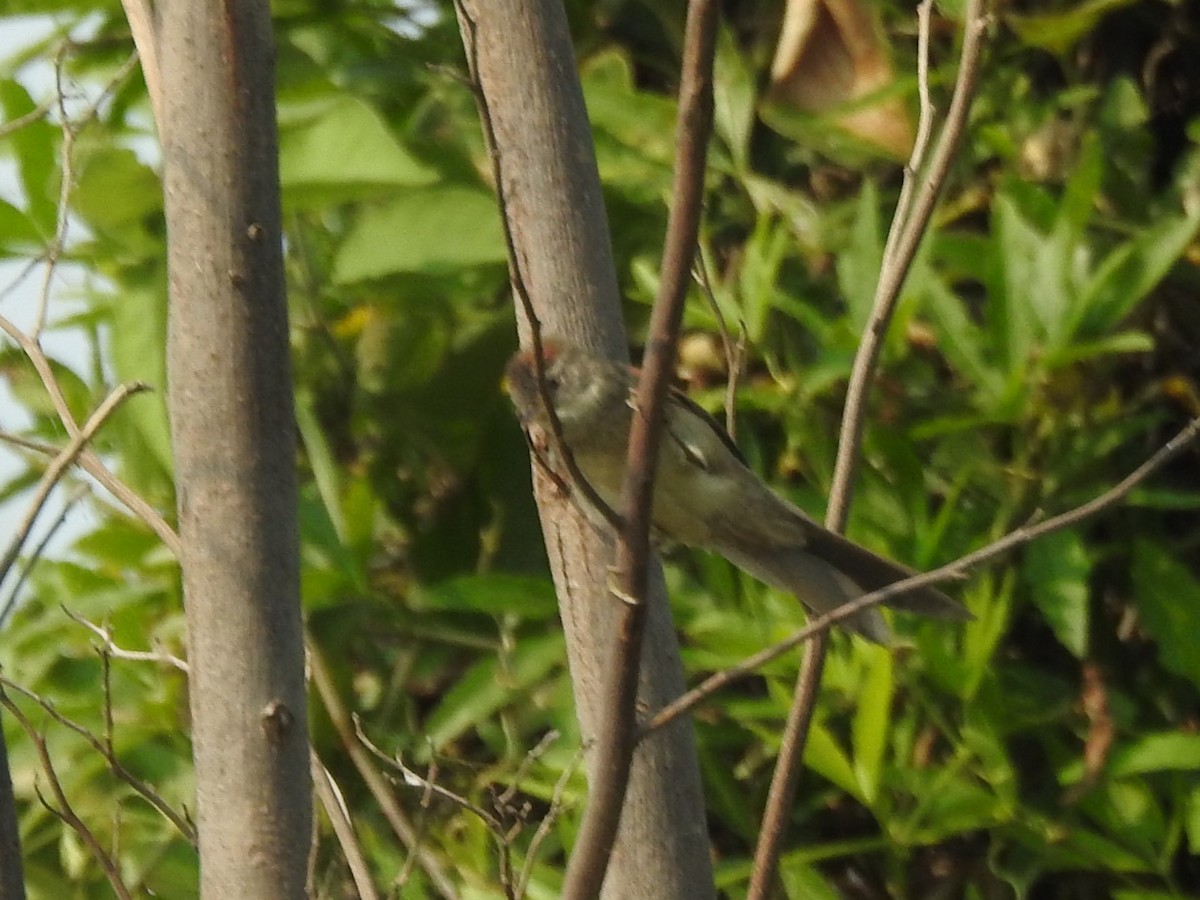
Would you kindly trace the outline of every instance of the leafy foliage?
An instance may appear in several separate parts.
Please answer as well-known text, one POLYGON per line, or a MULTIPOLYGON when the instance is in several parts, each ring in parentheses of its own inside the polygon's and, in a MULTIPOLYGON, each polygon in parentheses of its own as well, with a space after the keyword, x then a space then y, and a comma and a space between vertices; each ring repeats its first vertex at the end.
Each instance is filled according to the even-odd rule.
MULTIPOLYGON (((506 822, 519 869, 541 816, 563 807, 534 861, 529 896, 553 897, 584 793, 565 659, 529 487, 525 445, 497 385, 514 340, 504 250, 472 95, 446 68, 462 65, 453 18, 438 8, 294 1, 277 5, 280 141, 301 459, 304 605, 339 691, 374 742, 506 822), (562 735, 533 760, 526 756, 551 729, 562 735)), ((875 390, 850 535, 921 568, 945 562, 1043 513, 1066 509, 1115 483, 1200 410, 1195 382, 1200 160, 1193 147, 1165 161, 1159 96, 1103 37, 1108 16, 1141 15, 1153 3, 1053 3, 1053 11, 1009 17, 990 54, 967 144, 906 288, 875 390)), ((960 630, 912 619, 895 623, 908 647, 892 654, 841 637, 834 643, 783 874, 790 896, 1162 896, 1200 891, 1200 751, 1194 731, 1200 686, 1195 451, 1116 511, 1032 546, 955 588, 978 618, 960 630)), ((797 120, 758 102, 772 35, 764 11, 736 10, 720 40, 716 123, 702 251, 717 309, 747 336, 751 353, 738 385, 738 438, 754 466, 815 514, 829 485, 842 390, 868 309, 901 172, 821 122, 797 120)), ((113 379, 144 379, 160 390, 120 411, 97 444, 124 480, 170 519, 174 504, 165 404, 165 249, 159 171, 142 84, 127 80, 75 136, 66 177, 57 111, 12 131, 0 144, 17 186, 0 204, 0 255, 20 263, 36 259, 55 232, 61 179, 71 178, 68 264, 81 275, 77 311, 56 317, 54 331, 80 334, 85 352, 54 361, 72 411, 85 416, 113 379)), ((94 638, 60 608, 106 625, 118 646, 184 653, 177 568, 145 526, 97 495, 69 550, 32 568, 0 645, 4 673, 99 735, 106 708, 94 638)), ((680 11, 650 1, 571 8, 631 332, 640 333, 653 295, 670 175, 680 11)), ((721 885, 740 894, 794 673, 787 659, 729 689, 696 717, 721 885)), ((178 898, 195 894, 195 859, 185 839, 112 776, 92 748, 30 705, 75 808, 139 890, 178 898)), ((692 673, 728 666, 802 624, 799 606, 711 557, 670 554, 671 595, 692 673)), ((111 699, 116 755, 178 808, 191 804, 185 678, 164 665, 114 659, 111 699)), ((106 896, 103 874, 75 835, 36 801, 44 782, 30 741, 5 717, 32 897, 106 896)), ((423 824, 423 842, 472 896, 499 896, 496 837, 478 817, 398 783, 395 795, 423 824)), ((379 884, 407 873, 403 897, 435 895, 353 769, 324 710, 314 710, 314 744, 340 784, 379 884)), ((103 84, 132 48, 116 8, 39 2, 28 10, 89 23, 62 63, 72 90, 103 84)), ((696 398, 717 411, 726 388, 713 311, 697 293, 687 312, 686 374, 696 398)), ((33 439, 64 439, 35 373, 7 343, 0 364, 33 439)), ((58 35, 8 60, 0 74, 0 107, 9 121, 53 96, 27 76, 34 61, 53 57, 58 35)), ((316 868, 322 897, 350 890, 339 852, 323 832, 316 868)), ((915 44, 907 10, 882 10, 900 71, 910 70, 915 44)), ((1156 53, 1188 51, 1183 4, 1160 30, 1156 53)), ((17 507, 42 460, 30 452, 0 495, 17 507)), ((939 97, 953 72, 948 63, 933 75, 939 97)), ((936 60, 953 56, 949 38, 937 39, 936 60)))

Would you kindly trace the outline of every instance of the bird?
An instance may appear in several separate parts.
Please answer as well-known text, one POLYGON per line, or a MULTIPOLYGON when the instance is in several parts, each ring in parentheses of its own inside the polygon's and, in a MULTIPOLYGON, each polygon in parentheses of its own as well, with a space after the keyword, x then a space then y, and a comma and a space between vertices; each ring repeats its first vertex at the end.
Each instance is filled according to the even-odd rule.
MULTIPOLYGON (((757 579, 794 596, 815 615, 825 614, 865 594, 914 575, 914 571, 827 529, 769 487, 749 466, 729 434, 704 410, 674 386, 669 394, 650 517, 655 538, 714 552, 757 579)), ((639 371, 554 336, 541 340, 545 388, 578 471, 609 509, 618 509, 639 371)), ((553 432, 539 386, 535 350, 519 350, 507 364, 505 383, 523 429, 540 428, 547 435, 553 432)), ((965 607, 931 586, 896 595, 888 606, 953 622, 972 619, 965 607)), ((870 607, 841 622, 873 643, 890 644, 891 631, 879 610, 870 607)))

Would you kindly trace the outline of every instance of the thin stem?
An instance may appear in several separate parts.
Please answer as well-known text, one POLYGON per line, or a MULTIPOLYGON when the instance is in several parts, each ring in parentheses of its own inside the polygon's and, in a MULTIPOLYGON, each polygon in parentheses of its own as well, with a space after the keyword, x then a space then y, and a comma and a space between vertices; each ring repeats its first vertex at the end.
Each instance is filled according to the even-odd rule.
POLYGON ((668 391, 683 308, 702 215, 705 162, 713 115, 712 75, 719 7, 715 0, 692 0, 688 7, 679 98, 675 176, 663 256, 662 274, 650 324, 647 353, 636 393, 621 500, 623 519, 616 548, 616 594, 623 602, 604 698, 587 807, 566 873, 562 896, 571 900, 599 897, 617 834, 636 743, 636 703, 646 611, 651 503, 668 391))
POLYGON ((1115 486, 1087 503, 1034 525, 1022 526, 990 544, 931 571, 913 576, 866 595, 810 622, 787 638, 729 668, 716 673, 660 711, 647 723, 641 735, 642 739, 693 709, 727 684, 753 673, 833 625, 914 589, 961 579, 968 571, 1047 534, 1074 526, 1116 505, 1132 491, 1177 456, 1200 436, 1200 418, 1195 418, 1145 462, 1115 486))

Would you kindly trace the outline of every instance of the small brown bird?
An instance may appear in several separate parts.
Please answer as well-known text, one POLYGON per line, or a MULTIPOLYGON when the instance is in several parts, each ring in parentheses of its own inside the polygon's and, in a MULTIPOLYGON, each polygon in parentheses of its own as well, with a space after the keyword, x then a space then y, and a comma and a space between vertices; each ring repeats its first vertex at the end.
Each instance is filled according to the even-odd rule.
MULTIPOLYGON (((652 515, 655 531, 673 541, 716 552, 754 577, 793 594, 817 614, 826 613, 858 597, 912 575, 912 571, 826 529, 770 489, 747 465, 730 436, 705 412, 680 391, 672 390, 661 444, 652 515)), ((567 443, 580 471, 605 503, 616 510, 621 490, 638 371, 561 341, 544 339, 545 382, 567 443)), ((524 426, 537 425, 549 433, 549 421, 540 397, 533 351, 522 351, 513 356, 507 367, 507 387, 524 426)), ((895 597, 890 606, 951 621, 972 618, 966 608, 929 586, 895 597)), ((886 644, 891 634, 879 610, 869 609, 842 623, 872 641, 886 644)))

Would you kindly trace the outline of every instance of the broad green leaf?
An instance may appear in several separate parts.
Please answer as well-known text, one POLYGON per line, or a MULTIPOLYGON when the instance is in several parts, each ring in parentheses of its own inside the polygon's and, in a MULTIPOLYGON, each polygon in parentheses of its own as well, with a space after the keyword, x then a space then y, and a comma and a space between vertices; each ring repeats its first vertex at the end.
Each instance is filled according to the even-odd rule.
POLYGON ((131 150, 116 148, 104 148, 88 153, 77 177, 77 184, 71 199, 75 209, 91 227, 102 233, 129 238, 142 232, 147 221, 156 221, 161 216, 163 207, 163 187, 156 173, 141 162, 131 150))
POLYGON ((363 209, 336 254, 333 276, 335 283, 343 285, 400 273, 442 274, 462 267, 503 263, 506 253, 495 198, 480 189, 463 186, 442 186, 405 191, 390 201, 363 209))
POLYGON ((1027 549, 1022 573, 1041 612, 1061 643, 1078 658, 1083 659, 1088 655, 1089 607, 1089 578, 1091 564, 1082 540, 1076 531, 1069 530, 1049 534, 1032 543, 1027 549))
POLYGON ((361 99, 347 95, 328 102, 320 113, 304 121, 280 125, 280 179, 285 191, 320 188, 353 188, 357 192, 367 189, 431 185, 439 178, 436 170, 419 160, 394 136, 388 125, 377 112, 361 99))
POLYGON ((925 296, 934 325, 940 335, 939 348, 953 365, 975 386, 980 395, 981 405, 986 412, 993 412, 993 404, 1003 396, 1005 388, 1004 376, 985 355, 988 335, 970 319, 961 300, 939 278, 931 278, 925 286, 925 296))
MULTIPOLYGON (((27 203, 27 214, 30 220, 41 233, 43 241, 49 239, 55 232, 57 218, 58 184, 60 177, 57 166, 59 131, 45 116, 11 132, 0 146, 0 151, 7 145, 11 147, 17 164, 17 172, 27 203)), ((33 112, 37 106, 25 88, 17 80, 3 79, 0 83, 0 107, 3 111, 2 119, 7 122, 33 112)))
POLYGON ((122 468, 133 483, 144 489, 152 485, 156 488, 165 480, 168 484, 173 467, 173 457, 166 405, 166 305, 165 286, 137 289, 129 287, 112 298, 112 361, 120 379, 141 381, 152 386, 152 393, 135 398, 124 407, 114 421, 122 446, 122 468))
POLYGON ((1162 732, 1142 735, 1120 745, 1112 751, 1105 772, 1114 777, 1120 777, 1166 771, 1200 771, 1200 734, 1180 732, 1162 732))
POLYGON ((1168 554, 1161 545, 1145 540, 1139 540, 1134 545, 1132 579, 1135 593, 1134 602, 1142 623, 1148 632, 1156 639, 1163 664, 1169 669, 1191 680, 1193 684, 1200 686, 1200 659, 1195 638, 1200 632, 1200 585, 1190 570, 1168 554))
POLYGON ((1186 800, 1185 819, 1185 829, 1190 850, 1193 855, 1200 854, 1200 786, 1195 786, 1191 791, 1186 800))
POLYGON ((36 255, 41 242, 39 232, 27 214, 7 201, 0 198, 0 253, 19 256, 36 255))

